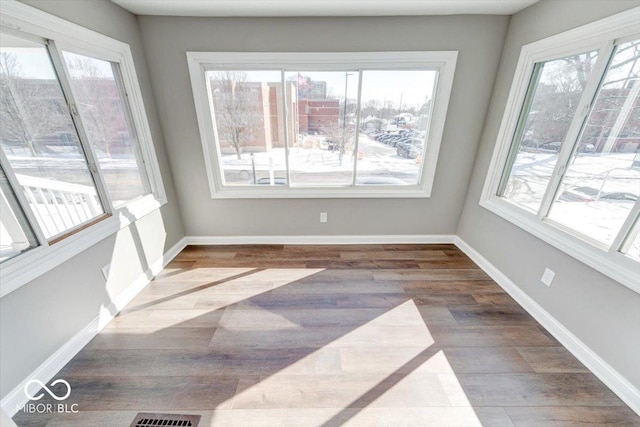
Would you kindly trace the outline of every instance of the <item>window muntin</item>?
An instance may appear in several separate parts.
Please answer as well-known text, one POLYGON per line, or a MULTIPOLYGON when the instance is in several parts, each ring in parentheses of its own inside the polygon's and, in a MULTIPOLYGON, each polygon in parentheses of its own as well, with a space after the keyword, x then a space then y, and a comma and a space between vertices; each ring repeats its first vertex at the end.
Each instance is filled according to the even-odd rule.
POLYGON ((640 168, 634 167, 636 152, 640 147, 640 39, 617 46, 609 66, 605 74, 592 108, 565 173, 557 195, 549 213, 550 219, 608 246, 613 242, 640 195, 640 168))
MULTIPOLYGON (((433 52, 379 52, 321 53, 291 52, 282 53, 246 52, 186 52, 210 191, 213 198, 304 198, 359 197, 430 197, 458 53, 450 51, 433 52), (224 178, 221 146, 208 75, 225 70, 241 70, 259 73, 269 71, 280 72, 280 77, 275 83, 281 83, 286 89, 281 96, 285 114, 276 114, 280 129, 284 125, 285 152, 284 173, 269 177, 267 173, 257 179, 259 185, 253 185, 253 170, 244 171, 244 185, 233 184, 224 178), (356 179, 357 167, 371 160, 380 163, 379 156, 368 156, 357 145, 375 129, 367 129, 360 119, 362 74, 379 70, 396 72, 413 71, 427 71, 437 74, 429 120, 429 132, 426 132, 423 158, 401 159, 419 171, 419 179, 402 180, 387 176, 366 176, 356 179), (312 129, 307 134, 300 126, 306 112, 324 112, 337 122, 338 133, 346 133, 341 124, 353 125, 355 138, 345 138, 343 154, 333 151, 343 142, 312 129), (304 105, 299 109, 300 101, 321 94, 330 102, 317 109, 304 105), (334 84, 336 90, 326 94, 327 80, 319 80, 322 75, 336 77, 341 84, 334 84), (333 110, 338 97, 338 115, 333 110), (298 81, 304 86, 298 94, 298 81)), ((387 148, 386 156, 397 156, 397 151, 378 144, 381 148, 387 148)), ((266 154, 254 152, 254 163, 266 154)), ((322 99, 312 98, 314 103, 322 103, 322 99)), ((256 176, 260 176, 260 168, 256 166, 256 176)), ((364 172, 373 168, 365 166, 364 172)), ((399 100, 401 93, 394 97, 399 100)))
POLYGON ((86 133, 94 152, 108 191, 114 207, 119 207, 130 201, 151 193, 144 165, 138 146, 138 140, 133 126, 122 86, 118 64, 63 50, 63 57, 69 73, 69 80, 86 133))
POLYGON ((363 74, 360 121, 359 152, 367 161, 358 163, 356 185, 419 185, 422 175, 423 159, 425 155, 427 136, 430 125, 438 76, 438 70, 364 70, 363 74))
MULTIPOLYGON (((497 138, 497 143, 493 153, 480 200, 480 205, 545 242, 640 294, 640 272, 637 258, 628 255, 629 248, 636 240, 637 235, 633 229, 634 221, 637 229, 640 201, 636 202, 628 213, 617 234, 609 245, 578 231, 570 224, 562 224, 549 217, 553 204, 564 193, 560 190, 565 174, 577 157, 598 155, 583 151, 592 151, 591 147, 578 148, 589 118, 599 96, 599 90, 614 57, 620 50, 620 46, 640 39, 637 24, 637 12, 636 8, 533 42, 522 47, 497 138), (521 112, 527 109, 527 95, 533 70, 537 64, 593 50, 598 50, 598 57, 586 85, 545 193, 537 211, 533 211, 501 195, 503 183, 509 175, 514 158, 514 145, 519 144, 517 128, 520 123, 521 112)), ((627 135, 620 145, 633 151, 635 143, 627 135)), ((640 168, 640 151, 629 165, 632 169, 640 168)))
POLYGON ((640 218, 638 218, 635 223, 635 225, 632 230, 629 234, 628 238, 624 245, 622 249, 622 253, 626 254, 630 258, 636 261, 640 262, 640 218))
POLYGON ((283 112, 281 72, 269 70, 260 71, 244 70, 220 70, 206 72, 207 84, 216 126, 218 151, 220 155, 222 177, 225 185, 233 186, 262 185, 286 181, 286 160, 282 116, 283 112))
POLYGON ((598 56, 597 49, 583 53, 538 63, 534 66, 525 101, 513 141, 509 165, 499 191, 499 195, 533 212, 537 212, 541 204, 557 163, 559 155, 565 143, 572 144, 573 141, 564 142, 574 117, 587 82, 598 56))
POLYGON ((288 162, 290 173, 291 186, 350 186, 353 182, 353 170, 356 141, 356 118, 359 72, 352 70, 339 71, 288 71, 284 73, 285 79, 287 110, 293 111, 292 120, 287 120, 287 127, 292 138, 288 139, 288 162))
MULTIPOLYGON (((0 284, 0 298, 38 277, 147 214, 157 209, 166 202, 166 198, 143 100, 130 47, 124 43, 19 2, 4 2, 1 8, 0 45, 17 48, 22 47, 46 46, 48 55, 40 55, 41 60, 32 62, 35 68, 43 69, 42 60, 46 68, 53 66, 66 102, 60 105, 62 111, 68 104, 67 113, 71 112, 74 125, 72 132, 59 134, 60 141, 80 141, 84 151, 98 196, 105 213, 94 220, 79 225, 60 235, 47 238, 34 214, 9 162, 4 154, 4 149, 0 149, 0 165, 8 178, 8 182, 40 245, 2 262, 2 280, 0 284), (117 64, 120 74, 116 78, 124 91, 122 98, 126 103, 125 109, 130 113, 144 163, 152 193, 132 200, 115 209, 108 192, 95 154, 85 132, 68 76, 70 74, 63 57, 63 50, 75 52, 117 64)), ((46 198, 52 208, 62 198, 46 198)), ((13 156, 25 152, 24 148, 13 147, 13 156)), ((63 182, 65 190, 71 185, 63 182)))
POLYGON ((8 163, 25 193, 26 199, 45 237, 50 239, 64 234, 103 215, 105 210, 101 201, 82 146, 78 137, 72 118, 46 46, 16 37, 3 35, 0 50, 2 103, 0 107, 1 122, 0 141, 8 163))
POLYGON ((35 235, 29 224, 24 212, 21 207, 9 183, 4 171, 0 166, 0 263, 10 259, 28 250, 39 246, 35 235))

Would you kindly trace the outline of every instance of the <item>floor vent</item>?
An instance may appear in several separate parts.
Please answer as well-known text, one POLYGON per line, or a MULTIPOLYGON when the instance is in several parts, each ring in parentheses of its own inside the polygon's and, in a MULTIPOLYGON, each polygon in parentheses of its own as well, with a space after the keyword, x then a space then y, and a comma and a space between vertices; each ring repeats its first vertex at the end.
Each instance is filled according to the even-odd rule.
POLYGON ((138 413, 130 427, 146 427, 169 426, 192 427, 197 427, 202 416, 198 415, 165 414, 155 413, 138 413))

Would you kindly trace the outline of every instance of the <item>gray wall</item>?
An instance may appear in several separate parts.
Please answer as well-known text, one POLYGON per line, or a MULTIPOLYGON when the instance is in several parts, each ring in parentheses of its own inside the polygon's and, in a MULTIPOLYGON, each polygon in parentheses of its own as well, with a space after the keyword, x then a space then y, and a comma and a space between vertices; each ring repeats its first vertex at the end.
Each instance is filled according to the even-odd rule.
POLYGON ((29 0, 25 3, 127 43, 131 47, 158 158, 169 202, 159 210, 148 215, 28 284, 0 299, 0 396, 4 396, 67 341, 93 320, 120 293, 184 235, 181 217, 179 212, 151 90, 140 36, 135 16, 107 0, 91 1, 43 1, 29 0), (112 264, 112 276, 107 284, 99 269, 108 263, 112 264))
POLYGON ((187 235, 365 235, 452 234, 456 231, 509 20, 508 16, 463 16, 364 18, 191 18, 142 16, 139 21, 152 82, 187 235), (212 200, 209 192, 185 52, 196 51, 383 51, 388 50, 459 50, 459 57, 432 196, 428 199, 356 199, 212 200), (320 211, 329 212, 329 223, 319 224, 320 211))
POLYGON ((640 1, 554 1, 544 0, 512 16, 492 100, 458 232, 460 236, 497 267, 532 298, 633 384, 640 388, 640 295, 595 271, 481 207, 478 204, 521 48, 523 45, 639 5, 640 1), (557 273, 552 286, 548 288, 539 282, 545 267, 549 267, 557 273))

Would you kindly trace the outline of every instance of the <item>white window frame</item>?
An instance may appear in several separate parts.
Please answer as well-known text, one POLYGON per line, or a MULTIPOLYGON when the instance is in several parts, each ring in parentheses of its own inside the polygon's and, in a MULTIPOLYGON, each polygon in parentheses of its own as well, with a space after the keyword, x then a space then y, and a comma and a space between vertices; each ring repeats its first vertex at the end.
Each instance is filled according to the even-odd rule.
MULTIPOLYGON (((535 64, 599 48, 598 64, 594 67, 604 73, 602 53, 610 52, 614 41, 631 37, 639 33, 637 24, 640 20, 640 8, 635 8, 609 17, 523 46, 512 83, 500 128, 481 196, 480 205, 508 221, 600 272, 640 294, 640 264, 624 254, 620 252, 640 210, 640 200, 634 207, 614 243, 607 247, 572 230, 526 209, 498 195, 500 183, 504 172, 520 115, 535 64)), ((548 188, 559 184, 564 163, 568 160, 577 141, 568 139, 578 134, 570 128, 567 139, 559 155, 553 176, 548 188)), ((589 87, 596 79, 591 78, 576 113, 572 126, 585 120, 591 108, 591 99, 587 100, 589 87)), ((554 191, 547 191, 542 204, 547 204, 547 213, 554 191)))
MULTIPOLYGON (((211 197, 217 198, 429 198, 432 190, 457 59, 458 51, 426 51, 422 52, 285 52, 186 52, 211 197), (212 106, 209 100, 205 72, 221 69, 254 69, 295 71, 304 70, 314 71, 421 70, 430 69, 439 71, 430 126, 427 138, 420 185, 395 186, 375 185, 358 185, 322 187, 242 186, 225 186, 222 179, 220 145, 216 142, 217 134, 214 127, 212 106)), ((285 137, 285 153, 288 145, 285 137)))
MULTIPOLYGON (((19 288, 76 255, 108 237, 142 217, 160 208, 167 200, 158 162, 131 51, 129 45, 14 0, 4 0, 0 12, 0 26, 8 31, 13 31, 53 41, 50 45, 50 50, 55 49, 58 59, 62 49, 108 61, 118 63, 126 96, 122 101, 128 103, 140 150, 150 188, 151 194, 136 198, 115 210, 108 196, 100 195, 106 212, 110 216, 76 232, 50 245, 42 236, 38 236, 40 245, 0 264, 3 279, 0 283, 0 298, 19 288)), ((29 216, 32 227, 38 228, 33 217, 29 216)), ((19 186, 13 189, 20 194, 19 186)))

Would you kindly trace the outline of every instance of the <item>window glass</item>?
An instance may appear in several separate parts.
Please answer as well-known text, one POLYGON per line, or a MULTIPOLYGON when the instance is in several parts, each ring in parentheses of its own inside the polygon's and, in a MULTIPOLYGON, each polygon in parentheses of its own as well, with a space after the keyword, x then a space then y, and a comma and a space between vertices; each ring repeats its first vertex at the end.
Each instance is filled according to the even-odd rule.
POLYGON ((426 140, 430 122, 438 71, 378 70, 364 70, 361 97, 360 129, 358 145, 357 184, 366 185, 416 185, 420 183, 422 161, 426 147, 426 140))
POLYGON ((263 71, 227 70, 225 71, 210 71, 206 73, 207 84, 214 114, 223 177, 225 185, 279 185, 286 184, 285 145, 283 121, 283 105, 281 75, 280 71, 263 71))
POLYGON ((4 170, 0 166, 0 262, 5 261, 30 249, 38 246, 35 236, 29 225, 23 212, 7 180, 4 170))
POLYGON ((640 219, 636 221, 634 229, 630 235, 628 243, 628 247, 626 250, 626 255, 637 261, 640 261, 640 219))
POLYGON ((640 40, 618 46, 604 78, 591 111, 584 127, 549 214, 549 218, 607 245, 612 243, 640 194, 640 165, 636 159, 640 144, 640 40))
POLYGON ((291 184, 299 186, 329 186, 336 185, 347 186, 352 184, 353 176, 356 124, 357 97, 359 73, 354 71, 309 72, 304 71, 291 71, 284 73, 287 90, 287 109, 294 112, 293 117, 288 120, 288 126, 293 137, 289 141, 289 163, 291 184))
POLYGON ((576 113, 577 107, 588 79, 597 59, 597 51, 591 51, 582 54, 570 56, 536 64, 528 90, 525 102, 514 137, 508 167, 497 194, 537 213, 557 162, 559 152, 564 144, 567 132, 576 113))
POLYGON ((96 157, 113 204, 117 207, 127 202, 150 193, 145 170, 128 113, 119 81, 119 72, 117 64, 69 52, 62 53, 69 72, 70 82, 81 118, 96 157))
POLYGON ((103 214, 104 210, 97 194, 94 182, 62 91, 45 46, 40 44, 3 34, 0 47, 0 144, 18 181, 22 186, 29 204, 44 234, 48 238, 60 235, 103 214))

